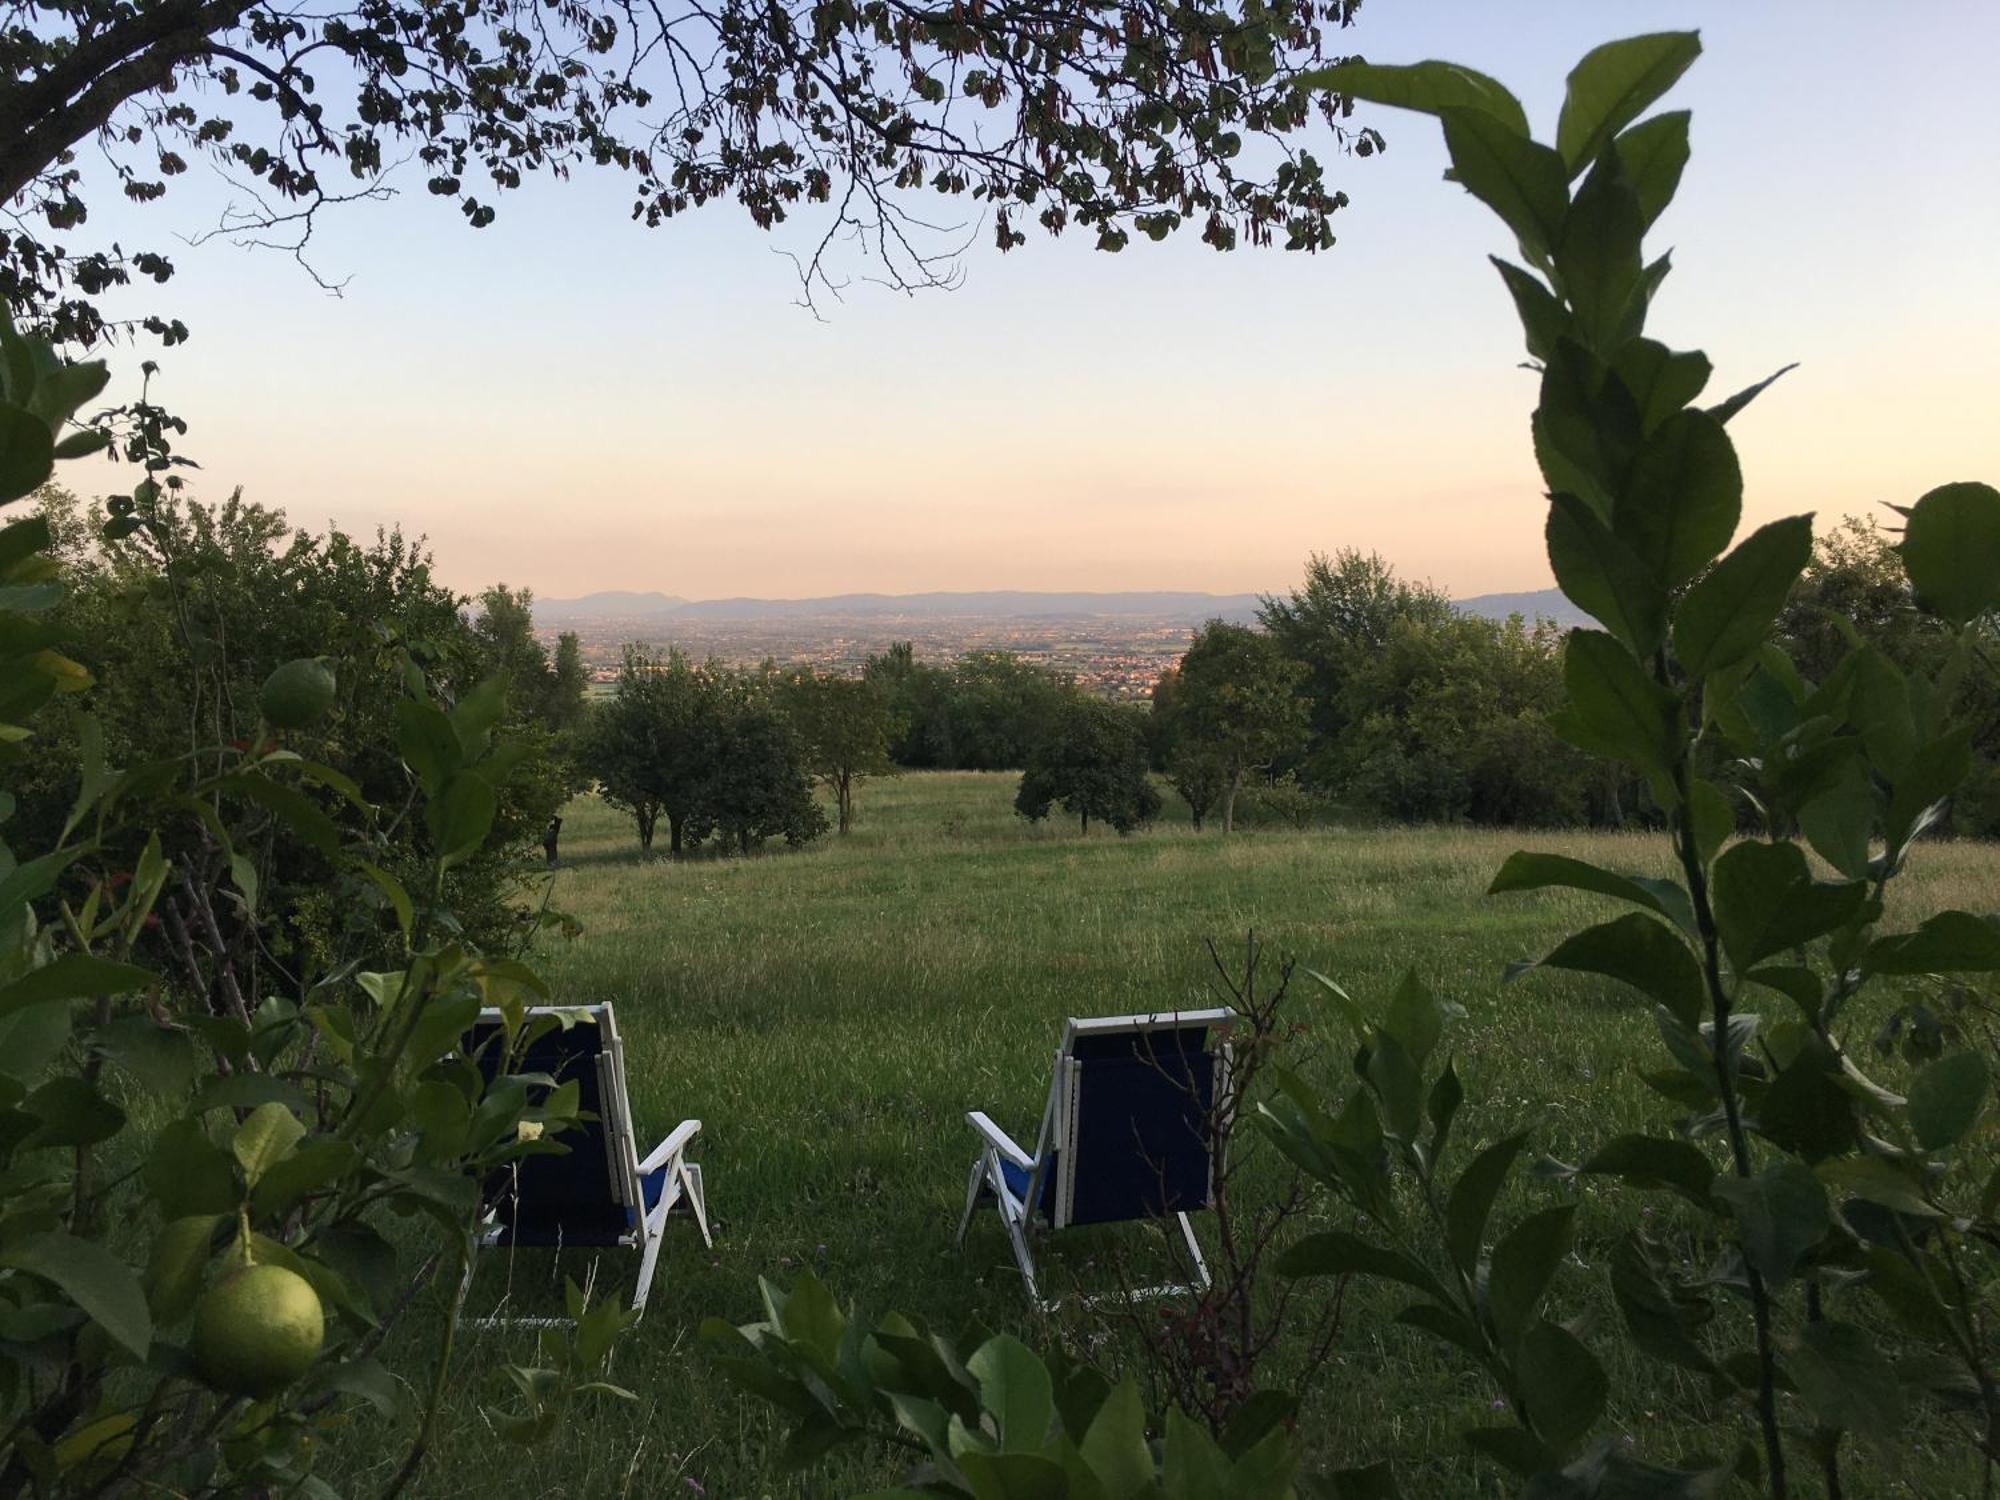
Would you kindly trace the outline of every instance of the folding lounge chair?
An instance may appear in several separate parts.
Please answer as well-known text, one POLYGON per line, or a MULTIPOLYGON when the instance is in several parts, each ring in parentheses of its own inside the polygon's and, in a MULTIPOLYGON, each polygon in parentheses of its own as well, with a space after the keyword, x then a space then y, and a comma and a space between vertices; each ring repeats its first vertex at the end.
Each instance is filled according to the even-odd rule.
MULTIPOLYGON (((624 1055, 610 1003, 591 1006, 530 1008, 529 1015, 569 1014, 575 1023, 549 1030, 528 1044, 518 1070, 578 1083, 580 1111, 594 1117, 560 1137, 568 1153, 528 1155, 508 1165, 487 1185, 487 1221, 479 1241, 480 1247, 622 1247, 642 1250, 633 1308, 642 1313, 652 1284, 667 1214, 683 1201, 692 1212, 705 1244, 712 1246, 700 1164, 685 1159, 686 1147, 701 1128, 700 1120, 685 1120, 644 1159, 639 1157, 626 1085, 624 1055)), ((498 1061, 499 1011, 483 1010, 466 1045, 496 1041, 478 1054, 490 1079, 498 1061)), ((564 1321, 486 1319, 477 1321, 538 1323, 564 1321)))
POLYGON ((1156 1286, 1134 1295, 1165 1295, 1209 1286, 1209 1274, 1187 1215, 1211 1202, 1217 1168, 1215 1132, 1219 1110, 1228 1108, 1229 1035, 1235 1012, 1219 1009, 1069 1020, 1054 1058, 1053 1078, 1033 1153, 1026 1152, 981 1110, 965 1117, 980 1138, 957 1238, 961 1245, 979 1201, 990 1195, 998 1207, 1031 1301, 1042 1304, 1029 1237, 1037 1228, 1177 1217, 1197 1281, 1191 1286, 1156 1286))

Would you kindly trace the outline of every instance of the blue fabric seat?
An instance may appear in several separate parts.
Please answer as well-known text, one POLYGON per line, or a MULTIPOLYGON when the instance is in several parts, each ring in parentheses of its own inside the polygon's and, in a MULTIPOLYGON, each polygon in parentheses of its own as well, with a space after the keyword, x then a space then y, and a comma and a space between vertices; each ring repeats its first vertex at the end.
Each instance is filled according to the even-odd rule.
MULTIPOLYGON (((543 1150, 530 1150, 492 1175, 485 1187, 486 1221, 479 1243, 491 1247, 639 1248, 642 1256, 633 1306, 643 1311, 654 1273, 665 1220, 682 1203, 693 1213, 705 1243, 711 1244, 701 1167, 685 1158, 686 1147, 701 1128, 698 1120, 685 1121, 642 1161, 638 1155, 625 1079, 623 1050, 610 1004, 582 1007, 535 1007, 525 1012, 521 1041, 508 1063, 511 1076, 526 1085, 531 1102, 554 1086, 575 1084, 581 1122, 543 1150)), ((464 1043, 490 1085, 495 1082, 507 1042, 504 1020, 496 1009, 482 1012, 464 1043)))
POLYGON ((1208 1206, 1213 1191, 1218 1123, 1228 1102, 1228 1035, 1236 1017, 1227 1009, 1069 1020, 1054 1060, 1053 1077, 1034 1152, 1026 1152, 980 1110, 966 1116, 983 1141, 970 1175, 958 1239, 962 1242, 977 1203, 991 1198, 998 1206, 1031 1298, 1040 1299, 1028 1234, 1038 1229, 1175 1217, 1182 1229, 1195 1284, 1207 1285, 1207 1271, 1187 1215, 1208 1206))

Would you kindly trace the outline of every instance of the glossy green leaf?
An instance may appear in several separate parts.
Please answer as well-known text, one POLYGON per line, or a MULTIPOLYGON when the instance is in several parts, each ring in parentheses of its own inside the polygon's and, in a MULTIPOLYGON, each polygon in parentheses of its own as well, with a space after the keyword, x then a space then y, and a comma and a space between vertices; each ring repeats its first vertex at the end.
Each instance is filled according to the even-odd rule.
POLYGON ((1406 65, 1387 65, 1351 62, 1306 72, 1295 81, 1302 88, 1332 91, 1351 99, 1436 115, 1448 108, 1467 108, 1485 111, 1524 137, 1529 133, 1524 110, 1513 94, 1491 77, 1455 64, 1433 60, 1406 65))
POLYGON ((1614 1137, 1586 1160, 1579 1169, 1581 1173, 1614 1176, 1639 1189, 1669 1189, 1699 1206, 1709 1207, 1709 1191, 1717 1173, 1702 1150, 1688 1141, 1627 1134, 1614 1137))
POLYGON ((1487 1283, 1487 1303, 1495 1325, 1503 1340, 1513 1340, 1533 1320, 1560 1264, 1573 1245, 1575 1205, 1563 1205, 1530 1215, 1496 1243, 1491 1254, 1487 1283))
POLYGON ((1081 1458, 1102 1487, 1107 1500, 1128 1500, 1145 1494, 1155 1481, 1155 1463, 1146 1436, 1147 1417, 1135 1378, 1128 1375, 1117 1384, 1099 1408, 1080 1445, 1081 1458))
POLYGON ((168 1218, 233 1212, 238 1202, 237 1182, 228 1156, 210 1140, 196 1119, 181 1119, 170 1122, 157 1134, 141 1175, 146 1188, 168 1218))
POLYGON ((441 865, 448 869, 477 854, 491 829, 498 810, 498 799, 493 787, 483 776, 475 772, 466 771, 454 774, 446 784, 442 795, 433 800, 426 809, 426 816, 441 865))
POLYGON ((216 1227, 224 1221, 221 1215, 207 1214, 177 1218, 164 1225, 155 1238, 148 1268, 147 1285, 149 1304, 153 1316, 160 1324, 174 1324, 191 1312, 202 1287, 203 1274, 211 1257, 216 1227))
POLYGON ((1928 918, 1914 931, 1881 937, 1869 946, 1862 965, 1868 973, 1883 975, 1908 975, 1938 973, 2000 973, 2000 921, 1961 911, 1945 911, 1928 918))
POLYGON ((1943 485, 1927 493, 1909 511, 1899 552, 1921 604, 1951 623, 1963 624, 2000 607, 2000 491, 1980 482, 1963 482, 1943 485))
POLYGON ((40 1123, 26 1144, 33 1147, 76 1147, 93 1145, 115 1136, 125 1126, 126 1113, 100 1093, 86 1078, 70 1074, 58 1074, 30 1093, 19 1107, 40 1123))
POLYGON ((1672 351, 1656 340, 1641 337, 1622 347, 1613 362, 1613 371, 1629 392, 1639 411, 1642 432, 1649 434, 1682 409, 1686 408, 1706 385, 1712 369, 1706 356, 1698 351, 1672 351))
POLYGON ((1707 1000, 1700 966, 1685 941, 1664 923, 1641 913, 1632 913, 1572 935, 1535 964, 1508 970, 1509 980, 1531 968, 1549 968, 1602 975, 1632 986, 1672 1011, 1687 1026, 1697 1025, 1707 1000))
POLYGON ((1879 1334, 1846 1321, 1828 1320, 1806 1323, 1791 1339, 1784 1366, 1801 1396, 1823 1426, 1834 1430, 1852 1431, 1883 1447, 1897 1448, 1907 1442, 1902 1384, 1894 1362, 1884 1358, 1879 1334))
POLYGON ((1515 1361, 1515 1372, 1530 1424, 1538 1436, 1560 1455, 1570 1452, 1601 1418, 1608 1392, 1608 1380, 1600 1363, 1585 1345, 1565 1328, 1545 1320, 1534 1323, 1521 1338, 1515 1361))
POLYGON ((29 1273, 56 1287, 130 1353, 143 1360, 151 1344, 152 1322, 138 1274, 100 1245, 62 1232, 33 1235, 0 1254, 0 1264, 29 1273))
POLYGON ((1718 422, 1726 424, 1773 384, 1798 366, 1794 363, 1782 367, 1771 375, 1738 392, 1707 410, 1718 422))
POLYGON ((1927 1150, 1933 1151, 1960 1144, 1980 1114, 1990 1085, 1990 1071, 1984 1057, 1977 1051, 1963 1050, 1943 1056, 1925 1066, 1912 1081, 1908 1090, 1909 1123, 1920 1144, 1927 1150))
POLYGON ((1735 451, 1721 424, 1705 412, 1689 409, 1669 417, 1645 441, 1635 458, 1628 484, 1613 507, 1612 531, 1638 556, 1658 585, 1673 590, 1697 576, 1727 547, 1741 517, 1743 482, 1735 451))
POLYGON ((1002 1334, 985 1342, 966 1362, 967 1369, 979 1383, 982 1403, 993 1415, 1004 1451, 1016 1452, 1036 1451, 1046 1443, 1055 1412, 1052 1386, 1048 1370, 1039 1357, 1017 1339, 1002 1334))
POLYGON ((0 989, 0 1017, 33 1005, 127 993, 158 982, 156 975, 138 966, 97 958, 87 954, 65 954, 0 989))
POLYGON ((1591 164, 1607 143, 1673 86, 1702 52, 1697 32, 1660 32, 1621 39, 1594 48, 1571 70, 1557 131, 1557 146, 1572 176, 1591 164))
POLYGON ((1454 180, 1493 210, 1516 236, 1525 257, 1545 262, 1561 234, 1569 200, 1563 161, 1556 152, 1531 140, 1484 110, 1454 107, 1443 111, 1441 117, 1454 180))
POLYGON ((1510 854, 1488 888, 1488 895, 1556 887, 1583 890, 1632 903, 1662 915, 1685 931, 1692 931, 1695 925, 1691 905, 1685 891, 1672 882, 1649 877, 1627 876, 1569 856, 1523 851, 1510 854))
POLYGON ((0 403, 0 505, 28 495, 48 480, 53 471, 54 438, 48 422, 17 406, 0 403))
POLYGON ((1476 1268, 1493 1204, 1527 1138, 1520 1132, 1490 1144, 1474 1158, 1450 1189, 1446 1204, 1446 1247, 1454 1263, 1469 1275, 1476 1268))
POLYGON ((1929 1203, 1918 1183, 1904 1170, 1879 1156, 1862 1156, 1822 1162, 1815 1169, 1819 1180, 1840 1192, 1901 1214, 1924 1218, 1940 1218, 1940 1211, 1929 1203))
POLYGON ((1688 677, 1699 679, 1750 656, 1764 643, 1812 552, 1811 517, 1801 516, 1776 521, 1753 532, 1688 590, 1675 617, 1673 636, 1675 653, 1688 677))
POLYGON ((1552 494, 1545 526, 1546 550, 1551 569, 1564 596, 1601 624, 1639 656, 1650 655, 1665 639, 1667 624, 1666 597, 1639 558, 1623 543, 1585 502, 1567 493, 1552 494))
POLYGON ((1827 935, 1857 918, 1868 903, 1868 888, 1862 881, 1831 883, 1814 881, 1803 851, 1795 844, 1745 841, 1726 850, 1714 864, 1713 895, 1717 924, 1724 949, 1738 972, 1749 970, 1764 959, 1827 935))
POLYGON ((1567 703, 1549 722, 1565 740, 1589 752, 1629 762, 1645 772, 1663 774, 1677 761, 1686 731, 1675 694, 1654 680, 1620 641, 1603 631, 1573 630, 1565 648, 1563 666, 1567 703))
POLYGON ((246 1183, 253 1188, 265 1173, 290 1155, 305 1133, 305 1128, 284 1103, 270 1102, 257 1107, 237 1126, 231 1141, 231 1151, 242 1169, 246 1183))
POLYGON ((1690 154, 1689 131, 1691 116, 1687 110, 1664 113, 1632 126, 1616 138, 1616 148, 1639 201, 1642 225, 1649 230, 1673 199, 1690 154))
POLYGON ((1289 1247, 1277 1258, 1279 1272, 1293 1278, 1360 1275, 1398 1282, 1411 1287, 1440 1302, 1448 1303, 1450 1299, 1430 1269, 1399 1251, 1370 1243, 1346 1231, 1328 1231, 1307 1236, 1289 1247))
POLYGON ((1537 277, 1520 267, 1497 257, 1489 257, 1499 272, 1515 304, 1523 329, 1528 352, 1533 358, 1547 360, 1552 356, 1559 340, 1569 331, 1569 315, 1561 303, 1537 277))
POLYGON ((1414 970, 1406 970, 1399 982, 1384 1023, 1384 1030, 1399 1042, 1419 1070, 1425 1065, 1443 1034, 1444 1012, 1435 997, 1414 970))
POLYGON ((1570 206, 1554 256, 1556 270, 1582 343, 1607 358, 1630 331, 1629 316, 1646 280, 1641 251, 1643 216, 1635 190, 1615 162, 1608 158, 1594 166, 1570 206))
POLYGON ((397 703, 397 746, 403 762, 417 778, 426 794, 435 797, 441 792, 447 779, 463 763, 458 739, 445 713, 427 700, 405 697, 397 703))
POLYGON ((1711 1195, 1735 1218, 1738 1240, 1746 1258, 1774 1287, 1790 1278, 1801 1257, 1823 1238, 1832 1224, 1825 1189, 1811 1171, 1795 1161, 1781 1160, 1769 1164, 1752 1177, 1719 1176, 1711 1186, 1711 1195))

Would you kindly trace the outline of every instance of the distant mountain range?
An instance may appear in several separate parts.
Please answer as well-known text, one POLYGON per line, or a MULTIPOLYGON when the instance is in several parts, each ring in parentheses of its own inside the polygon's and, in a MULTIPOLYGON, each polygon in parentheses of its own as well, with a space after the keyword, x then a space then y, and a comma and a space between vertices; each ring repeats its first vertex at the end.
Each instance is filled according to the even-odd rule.
POLYGON ((803 599, 730 598, 692 601, 665 594, 622 591, 594 593, 573 599, 537 599, 534 609, 543 622, 667 619, 691 624, 811 619, 902 618, 947 619, 959 618, 1010 619, 1117 617, 1203 621, 1210 618, 1253 619, 1259 596, 1251 594, 1220 595, 1183 591, 1083 592, 991 591, 900 594, 859 593, 803 599))
MULTIPOLYGON (((1260 596, 1253 594, 1216 594, 1188 591, 1069 592, 1022 591, 931 592, 910 594, 855 593, 804 599, 730 598, 694 601, 661 592, 602 591, 571 599, 537 599, 535 611, 545 625, 592 622, 672 620, 692 624, 819 619, 916 618, 941 620, 959 618, 1003 619, 1130 618, 1200 622, 1215 618, 1247 622, 1254 619, 1260 596)), ((1489 594, 1457 601, 1457 607, 1466 613, 1499 620, 1518 613, 1530 620, 1543 616, 1565 626, 1583 623, 1585 617, 1555 589, 1489 594)))
POLYGON ((1536 591, 1487 594, 1454 602, 1461 612, 1499 621, 1517 613, 1529 622, 1544 617, 1565 628, 1586 625, 1590 619, 1555 588, 1536 591))

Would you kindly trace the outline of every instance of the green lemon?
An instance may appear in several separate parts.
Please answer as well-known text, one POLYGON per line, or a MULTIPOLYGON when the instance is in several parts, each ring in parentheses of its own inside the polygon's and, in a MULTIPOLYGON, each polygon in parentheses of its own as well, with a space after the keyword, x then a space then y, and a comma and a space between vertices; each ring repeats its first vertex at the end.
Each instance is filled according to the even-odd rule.
POLYGON ((262 686, 259 703, 264 719, 275 728, 295 730, 307 728, 332 708, 336 694, 336 679, 330 668, 317 658, 299 658, 282 664, 269 675, 262 686))
POLYGON ((190 1349, 206 1383, 225 1393, 261 1399, 274 1395, 302 1375, 317 1357, 324 1336, 324 1316, 319 1298, 307 1280, 283 1267, 265 1264, 237 1269, 203 1294, 197 1306, 190 1349))

